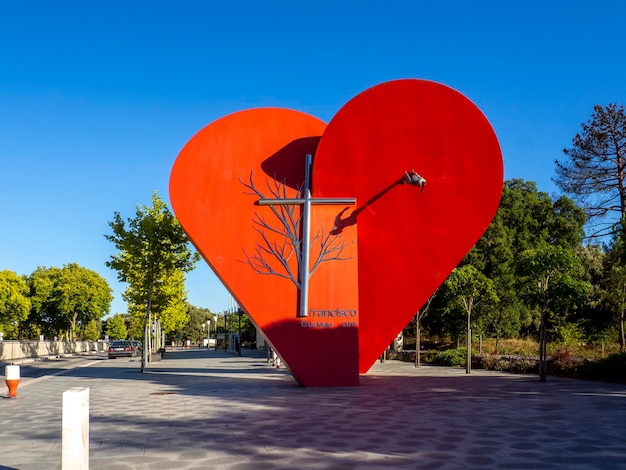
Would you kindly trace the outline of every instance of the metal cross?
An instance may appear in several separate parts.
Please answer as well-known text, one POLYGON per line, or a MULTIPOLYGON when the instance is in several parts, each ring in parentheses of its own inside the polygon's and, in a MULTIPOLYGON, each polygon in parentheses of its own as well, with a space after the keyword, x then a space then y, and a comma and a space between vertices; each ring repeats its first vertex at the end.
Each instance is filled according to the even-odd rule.
POLYGON ((302 198, 293 198, 259 199, 258 205, 303 205, 302 224, 301 259, 299 266, 300 286, 300 294, 299 317, 304 317, 308 316, 308 304, 310 273, 308 272, 310 259, 310 228, 311 206, 314 204, 332 204, 336 205, 343 204, 355 204, 356 198, 313 198, 311 195, 311 178, 312 158, 312 154, 307 154, 305 164, 305 177, 302 198))

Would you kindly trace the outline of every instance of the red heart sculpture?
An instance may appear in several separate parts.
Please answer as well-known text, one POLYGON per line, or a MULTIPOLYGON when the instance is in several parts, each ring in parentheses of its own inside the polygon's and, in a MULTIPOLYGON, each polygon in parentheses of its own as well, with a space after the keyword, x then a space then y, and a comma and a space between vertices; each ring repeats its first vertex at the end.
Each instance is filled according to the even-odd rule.
POLYGON ((194 136, 177 157, 170 180, 170 196, 174 211, 193 243, 287 364, 297 381, 306 386, 358 385, 358 372, 365 372, 486 229, 498 205, 502 184, 502 161, 497 141, 488 121, 470 101, 448 87, 420 80, 405 80, 386 83, 363 92, 345 105, 329 125, 302 113, 281 109, 259 109, 239 112, 212 123, 194 136), (303 237, 301 218, 306 154, 313 154, 313 198, 326 198, 311 206, 311 237, 303 237), (299 274, 299 244, 310 239, 309 289, 302 289, 304 274, 299 274), (276 199, 289 199, 290 205, 276 205, 276 199), (356 198, 355 204, 340 200, 336 198, 356 198), (299 295, 308 291, 309 301, 299 295))
POLYGON ((384 83, 366 90, 347 103, 329 123, 320 141, 313 166, 313 191, 317 198, 345 193, 357 198, 357 208, 344 214, 343 225, 358 225, 359 295, 360 320, 359 335, 359 370, 364 373, 441 284, 486 230, 498 207, 503 184, 502 158, 496 135, 486 118, 472 102, 451 88, 433 82, 418 80, 401 80, 384 83), (426 180, 425 186, 407 184, 405 172, 414 171, 426 180))

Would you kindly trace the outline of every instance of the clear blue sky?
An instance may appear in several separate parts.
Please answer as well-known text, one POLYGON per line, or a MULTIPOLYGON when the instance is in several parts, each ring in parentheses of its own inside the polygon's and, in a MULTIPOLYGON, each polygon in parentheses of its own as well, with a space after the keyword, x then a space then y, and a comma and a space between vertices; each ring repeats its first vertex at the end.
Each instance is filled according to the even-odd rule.
MULTIPOLYGON (((554 194, 553 162, 571 142, 595 104, 626 103, 626 65, 623 34, 626 2, 616 1, 345 1, 113 1, 0 1, 0 268, 28 275, 38 266, 61 266, 72 261, 102 274, 116 291, 111 313, 127 311, 115 273, 103 265, 115 251, 104 236, 115 211, 132 218, 137 205, 148 205, 154 189, 169 203, 168 183, 171 166, 184 143, 202 127, 225 114, 252 107, 279 106, 303 111, 328 121, 347 100, 370 86, 397 78, 422 78, 437 81, 459 90, 482 109, 498 135, 504 155, 505 177, 537 181, 539 189, 554 194)), ((189 301, 194 305, 220 312, 229 306, 228 294, 203 262, 188 278, 189 301)))

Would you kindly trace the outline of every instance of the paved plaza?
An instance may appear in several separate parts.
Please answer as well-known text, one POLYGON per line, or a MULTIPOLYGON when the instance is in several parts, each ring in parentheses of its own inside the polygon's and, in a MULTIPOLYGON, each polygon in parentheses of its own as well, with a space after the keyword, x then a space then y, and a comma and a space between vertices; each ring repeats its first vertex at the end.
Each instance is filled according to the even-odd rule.
POLYGON ((476 370, 468 377, 463 369, 432 367, 415 368, 413 364, 391 361, 376 363, 357 388, 299 388, 286 370, 271 367, 264 358, 257 355, 232 356, 216 350, 167 351, 163 361, 151 364, 149 373, 140 374, 138 358, 109 360, 101 355, 22 364, 22 377, 17 399, 8 399, 3 378, 0 402, 0 469, 60 469, 62 392, 72 387, 90 387, 90 469, 108 469, 337 469, 626 469, 626 386, 549 377, 547 383, 540 383, 536 377, 476 370))

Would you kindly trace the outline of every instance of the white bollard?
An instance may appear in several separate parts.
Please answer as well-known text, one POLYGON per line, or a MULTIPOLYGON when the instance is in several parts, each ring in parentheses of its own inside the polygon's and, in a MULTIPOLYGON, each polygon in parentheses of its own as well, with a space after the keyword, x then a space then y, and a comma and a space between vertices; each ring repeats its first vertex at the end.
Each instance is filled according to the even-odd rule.
POLYGON ((17 398, 17 388, 19 384, 20 380, 20 365, 6 365, 5 368, 5 381, 7 385, 8 389, 8 398, 17 398))
POLYGON ((73 387, 63 393, 62 426, 62 470, 88 470, 89 466, 89 387, 73 387))

